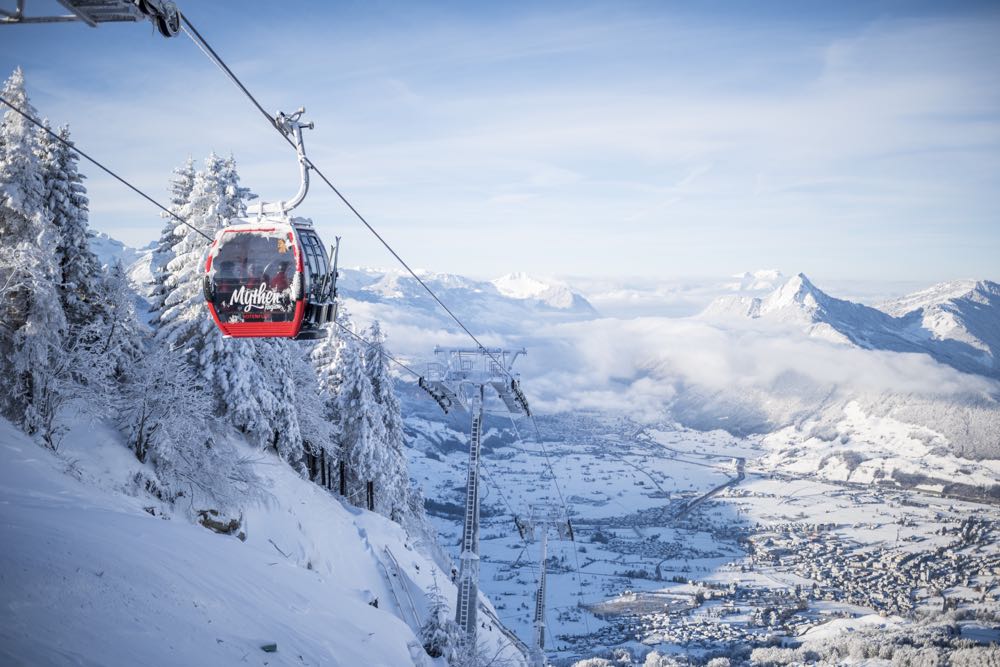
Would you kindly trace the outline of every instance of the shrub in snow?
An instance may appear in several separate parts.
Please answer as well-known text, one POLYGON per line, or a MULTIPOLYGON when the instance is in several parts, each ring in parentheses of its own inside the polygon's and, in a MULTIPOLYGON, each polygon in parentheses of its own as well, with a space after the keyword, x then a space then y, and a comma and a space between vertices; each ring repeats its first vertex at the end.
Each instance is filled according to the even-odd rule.
MULTIPOLYGON (((155 495, 165 500, 187 497, 187 509, 193 516, 198 510, 212 508, 224 511, 234 510, 262 495, 261 486, 250 462, 226 440, 215 436, 206 417, 211 414, 211 399, 198 384, 183 358, 170 349, 153 344, 147 353, 136 360, 121 381, 115 404, 116 421, 138 460, 151 463, 156 474, 155 495)), ((155 491, 147 485, 146 491, 155 491)))

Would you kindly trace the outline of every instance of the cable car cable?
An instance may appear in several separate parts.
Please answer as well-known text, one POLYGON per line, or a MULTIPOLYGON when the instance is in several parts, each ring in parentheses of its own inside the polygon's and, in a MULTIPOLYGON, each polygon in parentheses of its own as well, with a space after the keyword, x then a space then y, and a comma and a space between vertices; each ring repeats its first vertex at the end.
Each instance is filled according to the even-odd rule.
POLYGON ((239 87, 268 121, 283 137, 288 138, 284 131, 280 128, 274 118, 262 106, 202 36, 195 27, 182 12, 180 12, 182 22, 182 30, 209 59, 214 61, 227 75, 234 84, 239 87))
POLYGON ((14 111, 64 145, 99 168, 106 173, 181 223, 187 226, 210 242, 214 239, 170 210, 97 160, 86 153, 71 142, 63 138, 44 124, 10 102, 0 95, 0 101, 14 111))
MULTIPOLYGON (((430 296, 436 301, 481 350, 495 362, 511 380, 516 379, 490 351, 421 278, 416 273, 340 191, 307 156, 305 162, 363 224, 407 271, 430 296)), ((191 29, 184 32, 214 64, 221 69, 267 119, 269 124, 291 144, 291 140, 284 131, 258 101, 185 15, 181 12, 181 17, 184 27, 191 29)))

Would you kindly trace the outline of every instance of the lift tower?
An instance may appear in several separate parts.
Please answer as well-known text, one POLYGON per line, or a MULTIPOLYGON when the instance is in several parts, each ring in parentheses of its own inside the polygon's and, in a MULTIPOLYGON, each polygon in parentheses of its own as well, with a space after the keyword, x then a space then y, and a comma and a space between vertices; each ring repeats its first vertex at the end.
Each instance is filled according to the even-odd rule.
POLYGON ((500 348, 444 348, 436 347, 434 351, 440 361, 429 364, 426 378, 421 378, 420 386, 430 393, 446 413, 455 403, 468 410, 472 418, 466 493, 456 608, 456 622, 465 632, 468 640, 475 642, 479 575, 479 477, 482 425, 487 397, 497 396, 509 412, 515 414, 530 414, 527 402, 520 388, 518 377, 511 369, 516 359, 526 353, 526 349, 508 350, 500 348))
POLYGON ((528 541, 536 541, 536 531, 540 533, 540 550, 538 584, 535 596, 535 608, 533 626, 533 638, 529 660, 529 667, 545 667, 544 643, 545 631, 546 565, 549 529, 554 528, 562 539, 573 539, 572 527, 568 519, 560 508, 548 505, 532 505, 530 518, 524 521, 515 516, 515 523, 522 537, 528 541))

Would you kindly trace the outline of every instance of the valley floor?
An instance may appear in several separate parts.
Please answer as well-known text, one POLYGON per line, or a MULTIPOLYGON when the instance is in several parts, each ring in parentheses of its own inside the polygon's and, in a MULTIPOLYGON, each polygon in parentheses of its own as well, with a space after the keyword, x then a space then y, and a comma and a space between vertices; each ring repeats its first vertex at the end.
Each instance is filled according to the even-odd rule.
MULTIPOLYGON (((499 421, 485 438, 482 537, 482 588, 494 601, 501 618, 524 638, 530 638, 539 545, 520 540, 511 513, 528 514, 532 505, 561 506, 561 495, 571 508, 575 543, 549 534, 546 649, 562 665, 618 647, 709 656, 738 648, 820 636, 858 626, 906 627, 916 617, 955 609, 967 618, 962 630, 978 642, 1000 642, 1000 508, 910 490, 822 481, 811 475, 765 473, 762 460, 767 453, 759 438, 740 439, 720 431, 705 433, 681 429, 645 430, 627 422, 577 417, 552 417, 539 422, 547 445, 521 441, 499 421), (549 461, 561 487, 557 488, 546 471, 549 461)), ((410 420, 411 431, 418 436, 410 461, 411 471, 438 502, 435 521, 445 544, 456 550, 460 518, 444 502, 461 503, 466 453, 456 446, 465 436, 441 433, 441 426, 410 420)))

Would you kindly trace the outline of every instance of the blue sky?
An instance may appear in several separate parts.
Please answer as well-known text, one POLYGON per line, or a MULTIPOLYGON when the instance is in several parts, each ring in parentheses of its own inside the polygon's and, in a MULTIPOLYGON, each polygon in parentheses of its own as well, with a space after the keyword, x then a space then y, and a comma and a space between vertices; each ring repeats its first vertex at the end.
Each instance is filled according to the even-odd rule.
MULTIPOLYGON (((268 109, 306 107, 317 128, 306 135, 310 155, 413 266, 490 278, 516 269, 542 275, 707 276, 767 267, 829 279, 938 281, 966 277, 1000 280, 1000 11, 988 4, 928 3, 435 3, 178 3, 268 109), (276 7, 298 9, 283 17, 276 7)), ((272 201, 296 190, 296 165, 286 146, 242 96, 185 36, 165 41, 143 23, 90 28, 80 25, 0 27, 0 70, 23 66, 34 105, 55 123, 68 122, 79 145, 164 199, 171 168, 213 151, 235 155, 245 184, 272 201)), ((161 221, 147 203, 87 166, 94 227, 136 245, 157 238, 161 221)), ((324 188, 316 185, 300 212, 313 218, 327 235, 341 234, 348 265, 392 266, 392 259, 324 188)), ((56 4, 28 0, 30 13, 56 4)))

